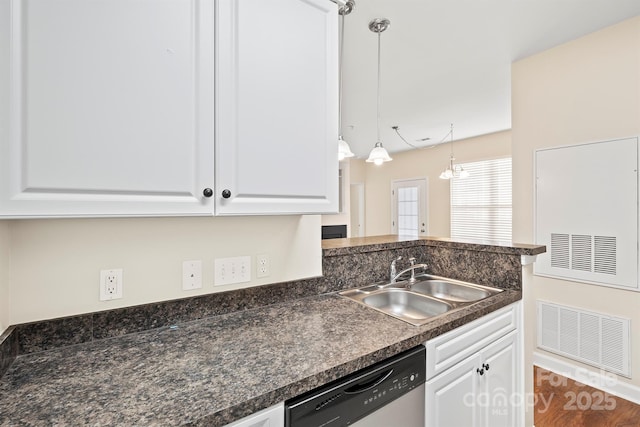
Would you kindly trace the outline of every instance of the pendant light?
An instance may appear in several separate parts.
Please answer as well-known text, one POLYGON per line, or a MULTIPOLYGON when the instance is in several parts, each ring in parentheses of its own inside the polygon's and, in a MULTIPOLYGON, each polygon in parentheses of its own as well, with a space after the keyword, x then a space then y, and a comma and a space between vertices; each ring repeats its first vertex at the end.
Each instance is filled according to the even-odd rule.
POLYGON ((450 143, 451 151, 449 163, 448 167, 441 173, 439 177, 440 179, 465 178, 469 177, 469 172, 465 170, 461 165, 454 165, 453 161, 455 160, 453 152, 453 124, 451 124, 450 133, 449 131, 450 139, 450 143))
POLYGON ((392 159, 382 144, 380 134, 380 63, 381 51, 380 47, 381 33, 385 31, 390 25, 390 20, 383 18, 373 19, 369 24, 369 30, 378 34, 378 51, 377 74, 377 141, 373 149, 372 149, 366 162, 372 162, 377 165, 380 165, 385 162, 391 161, 392 159))
POLYGON ((344 35, 345 37, 344 26, 344 17, 352 12, 355 5, 355 0, 348 0, 345 5, 339 8, 339 14, 341 18, 341 34, 339 58, 339 107, 338 111, 339 119, 338 125, 339 129, 338 148, 338 159, 341 161, 349 157, 353 157, 354 155, 350 148, 348 143, 343 139, 342 132, 342 118, 341 114, 342 109, 343 65, 344 35))

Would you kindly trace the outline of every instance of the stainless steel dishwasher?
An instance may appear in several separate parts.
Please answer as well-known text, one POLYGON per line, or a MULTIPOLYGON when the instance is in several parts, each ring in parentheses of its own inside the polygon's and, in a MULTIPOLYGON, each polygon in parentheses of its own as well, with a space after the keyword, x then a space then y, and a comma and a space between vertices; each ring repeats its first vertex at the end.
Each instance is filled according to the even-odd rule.
POLYGON ((402 353, 285 402, 285 427, 336 427, 345 426, 368 427, 387 427, 395 425, 405 427, 424 427, 425 419, 425 388, 426 350, 424 346, 419 346, 402 353))

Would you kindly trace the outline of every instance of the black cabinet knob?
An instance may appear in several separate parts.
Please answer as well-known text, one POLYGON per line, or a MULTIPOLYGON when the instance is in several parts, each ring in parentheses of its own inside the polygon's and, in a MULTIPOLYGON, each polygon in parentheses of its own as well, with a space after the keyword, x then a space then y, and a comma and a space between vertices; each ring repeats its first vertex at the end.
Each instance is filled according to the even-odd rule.
POLYGON ((210 188, 205 188, 203 191, 204 198, 205 197, 210 198, 213 194, 213 190, 210 188))
POLYGON ((480 368, 478 368, 477 371, 478 374, 482 376, 484 374, 484 370, 480 368))
POLYGON ((483 367, 485 371, 488 371, 489 369, 489 364, 483 364, 483 367))
POLYGON ((230 190, 226 189, 222 191, 222 197, 226 199, 230 198, 231 197, 231 193, 230 190))

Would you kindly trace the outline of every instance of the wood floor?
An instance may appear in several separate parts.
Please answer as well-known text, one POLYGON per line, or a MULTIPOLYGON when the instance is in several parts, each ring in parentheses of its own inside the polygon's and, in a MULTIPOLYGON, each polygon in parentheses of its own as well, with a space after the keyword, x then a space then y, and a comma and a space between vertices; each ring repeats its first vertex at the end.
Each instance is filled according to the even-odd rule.
POLYGON ((535 402, 534 421, 535 427, 640 427, 640 405, 628 401, 538 367, 534 365, 534 386, 535 402))

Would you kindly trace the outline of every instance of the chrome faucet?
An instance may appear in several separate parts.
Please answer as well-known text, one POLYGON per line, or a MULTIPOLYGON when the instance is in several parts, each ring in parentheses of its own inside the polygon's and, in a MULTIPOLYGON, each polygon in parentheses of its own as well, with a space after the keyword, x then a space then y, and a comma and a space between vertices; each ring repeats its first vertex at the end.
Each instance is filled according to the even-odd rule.
POLYGON ((390 271, 390 283, 394 283, 395 282, 396 272, 396 262, 402 259, 402 256, 399 256, 391 262, 390 271))
MULTIPOLYGON (((411 264, 409 268, 405 269, 400 272, 396 274, 391 276, 390 283, 396 283, 397 279, 407 272, 411 271, 411 276, 408 283, 413 283, 416 281, 415 276, 415 269, 421 268, 426 271, 427 265, 423 263, 419 264, 415 263, 416 259, 412 257, 409 260, 411 264)), ((395 271, 395 265, 392 264, 393 270, 391 271, 395 271)))

